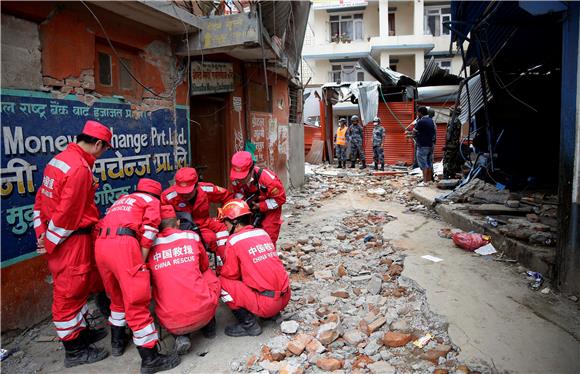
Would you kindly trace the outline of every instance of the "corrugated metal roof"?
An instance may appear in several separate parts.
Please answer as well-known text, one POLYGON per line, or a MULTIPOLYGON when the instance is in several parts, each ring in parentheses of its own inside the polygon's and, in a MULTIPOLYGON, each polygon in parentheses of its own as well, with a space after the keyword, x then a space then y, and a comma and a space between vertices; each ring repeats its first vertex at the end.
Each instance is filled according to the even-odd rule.
MULTIPOLYGON (((483 93, 481 85, 481 76, 479 73, 470 77, 461 85, 460 104, 462 110, 459 116, 461 123, 468 122, 470 113, 472 118, 484 105, 483 97, 483 93)), ((487 101, 491 100, 493 96, 489 90, 489 85, 486 86, 488 87, 487 94, 487 101)))
POLYGON ((368 56, 359 59, 358 62, 363 69, 373 76, 376 80, 380 82, 383 87, 396 87, 413 86, 417 86, 417 82, 411 78, 407 76, 387 68, 382 68, 372 57, 368 56))
POLYGON ((418 83, 419 87, 428 86, 456 85, 458 85, 463 79, 457 75, 451 74, 446 70, 440 68, 433 57, 431 57, 426 66, 424 70, 418 83))

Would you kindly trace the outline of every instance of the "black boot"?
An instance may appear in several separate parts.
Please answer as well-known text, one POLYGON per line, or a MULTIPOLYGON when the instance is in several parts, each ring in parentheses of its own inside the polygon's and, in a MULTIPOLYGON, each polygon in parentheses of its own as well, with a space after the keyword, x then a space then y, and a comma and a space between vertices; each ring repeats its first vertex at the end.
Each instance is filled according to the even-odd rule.
POLYGON ((216 321, 215 316, 208 324, 201 329, 201 331, 204 337, 208 339, 212 339, 216 337, 216 321))
POLYGON ((64 367, 69 368, 74 367, 79 365, 95 363, 104 359, 108 356, 108 353, 102 349, 88 345, 84 337, 80 334, 76 339, 62 342, 65 349, 64 367))
POLYGON ((380 170, 383 171, 384 171, 384 163, 381 163, 381 165, 380 170))
POLYGON ((364 160, 363 159, 362 164, 360 168, 361 170, 366 168, 366 161, 364 160))
POLYGON ((350 168, 355 168, 355 163, 356 162, 352 161, 351 162, 350 168))
POLYGON ((374 170, 378 170, 378 164, 376 161, 374 164, 374 170))
POLYGON ((342 168, 342 162, 340 161, 338 161, 338 165, 337 168, 342 168))
POLYGON ((111 301, 110 300, 106 294, 106 292, 101 292, 95 295, 95 302, 100 312, 106 320, 111 315, 110 306, 111 301))
POLYGON ((95 343, 101 340, 107 336, 107 332, 105 328, 100 328, 96 329, 90 328, 85 328, 80 332, 79 336, 83 338, 87 345, 95 343))
POLYGON ((177 354, 165 355, 158 353, 157 347, 149 348, 138 346, 137 348, 142 360, 141 365, 141 374, 150 374, 155 373, 161 371, 169 370, 178 366, 180 362, 180 358, 177 354))
POLYGON ((232 312, 239 322, 237 325, 227 326, 225 329, 225 334, 229 336, 235 337, 248 336, 257 336, 262 333, 262 329, 258 322, 256 317, 251 313, 245 309, 241 308, 236 310, 232 310, 232 312))
POLYGON ((111 338, 112 356, 117 357, 123 355, 124 351, 128 344, 129 338, 127 334, 124 326, 115 326, 111 325, 111 338))

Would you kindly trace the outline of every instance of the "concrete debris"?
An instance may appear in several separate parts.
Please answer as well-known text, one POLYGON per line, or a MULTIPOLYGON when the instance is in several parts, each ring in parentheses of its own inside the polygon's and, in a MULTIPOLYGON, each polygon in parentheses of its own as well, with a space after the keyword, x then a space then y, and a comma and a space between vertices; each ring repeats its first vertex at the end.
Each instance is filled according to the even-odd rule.
POLYGON ((446 361, 439 367, 453 373, 463 364, 457 360, 456 348, 452 345, 447 330, 447 322, 429 310, 425 293, 417 284, 401 275, 404 269, 404 256, 383 237, 383 226, 395 218, 383 211, 353 209, 337 212, 330 221, 313 222, 304 218, 312 215, 318 201, 337 197, 348 190, 357 189, 364 194, 369 190, 384 189, 386 194, 374 194, 368 198, 397 200, 412 210, 428 215, 429 210, 409 200, 410 191, 414 186, 409 177, 391 176, 371 177, 364 174, 352 175, 348 172, 337 177, 324 177, 315 172, 308 180, 304 188, 290 197, 291 204, 286 213, 290 214, 286 236, 279 241, 280 257, 291 272, 292 298, 284 313, 292 316, 292 320, 283 323, 296 322, 299 327, 290 329, 291 339, 286 338, 269 347, 269 355, 263 355, 251 365, 247 365, 247 358, 242 359, 239 365, 240 371, 251 372, 274 369, 282 372, 292 365, 310 373, 329 371, 360 373, 433 372, 433 363, 429 359, 441 358, 446 361), (431 338, 424 347, 418 348, 408 343, 429 333, 431 338), (278 365, 262 364, 269 360, 278 365), (438 345, 449 347, 448 353, 443 348, 438 345))
POLYGON ((297 332, 299 326, 298 322, 294 321, 283 321, 281 325, 281 331, 284 333, 289 334, 293 334, 297 332))

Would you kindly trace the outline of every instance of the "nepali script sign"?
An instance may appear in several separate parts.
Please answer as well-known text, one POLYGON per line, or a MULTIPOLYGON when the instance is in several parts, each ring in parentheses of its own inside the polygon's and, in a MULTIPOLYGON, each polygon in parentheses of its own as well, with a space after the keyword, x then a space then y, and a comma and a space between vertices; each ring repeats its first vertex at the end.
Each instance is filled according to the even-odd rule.
POLYGON ((233 65, 232 63, 210 62, 191 62, 191 95, 199 95, 216 93, 231 92, 234 90, 234 80, 233 65))
POLYGON ((113 131, 112 150, 108 150, 95 164, 93 173, 99 180, 99 187, 94 200, 103 213, 120 195, 133 192, 139 178, 148 177, 160 181, 164 188, 168 187, 176 169, 188 164, 188 145, 187 112, 185 108, 177 109, 175 121, 173 111, 166 109, 142 113, 136 118, 129 104, 97 102, 90 107, 75 99, 57 100, 41 93, 25 91, 16 91, 0 95, 1 135, 0 192, 2 201, 1 254, 2 267, 32 256, 36 248, 33 226, 33 207, 35 195, 41 183, 45 166, 54 156, 66 148, 67 144, 74 141, 88 119, 94 119, 110 127, 113 131))

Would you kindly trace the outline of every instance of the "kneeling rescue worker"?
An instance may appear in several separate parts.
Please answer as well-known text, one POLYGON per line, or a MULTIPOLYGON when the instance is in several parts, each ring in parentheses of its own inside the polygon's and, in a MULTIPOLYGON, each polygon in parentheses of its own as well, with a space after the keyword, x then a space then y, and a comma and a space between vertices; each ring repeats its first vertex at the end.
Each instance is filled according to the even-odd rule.
POLYGON ((161 210, 161 219, 160 230, 149 255, 149 262, 153 285, 153 296, 155 303, 155 312, 162 326, 176 336, 175 347, 178 354, 186 354, 191 346, 189 334, 200 329, 206 338, 214 338, 216 334, 216 326, 215 315, 221 290, 219 280, 210 268, 208 256, 200 241, 198 234, 190 231, 178 230, 179 224, 174 208, 170 205, 162 205, 161 210))
POLYGON ((277 241, 282 223, 282 206, 286 201, 286 196, 284 187, 281 181, 271 170, 255 166, 250 152, 245 151, 235 152, 232 158, 231 165, 230 178, 235 199, 242 199, 246 201, 254 215, 254 226, 263 228, 268 234, 275 246, 277 241), (256 216, 260 216, 264 218, 256 220, 256 216))
POLYGON ((159 354, 156 346, 159 336, 149 309, 151 299, 150 272, 145 261, 157 234, 160 221, 160 205, 161 183, 150 179, 144 178, 139 180, 136 192, 121 196, 107 211, 106 215, 99 224, 99 232, 95 247, 96 262, 108 295, 111 300, 109 323, 111 324, 112 356, 122 356, 129 340, 125 332, 125 324, 129 326, 133 332, 133 341, 137 348, 142 359, 141 366, 141 373, 153 373, 176 367, 181 361, 176 354, 168 356, 159 354))
POLYGON ((236 337, 261 335, 262 330, 255 316, 270 318, 276 315, 285 308, 289 301, 290 297, 289 276, 277 254, 276 249, 269 236, 264 230, 255 228, 250 224, 252 213, 245 201, 236 199, 225 204, 223 208, 219 210, 219 216, 225 223, 230 233, 226 247, 226 259, 220 275, 221 291, 221 299, 232 311, 239 323, 225 328, 225 335, 236 337))
POLYGON ((85 316, 88 310, 87 299, 93 286, 95 271, 92 234, 94 225, 98 223, 99 213, 94 198, 97 185, 91 171, 95 161, 110 147, 112 133, 109 128, 95 121, 87 121, 81 134, 77 136, 76 143, 70 143, 65 150, 54 157, 45 168, 41 187, 36 195, 33 216, 39 254, 46 254, 48 265, 53 281, 53 295, 52 314, 57 333, 65 348, 64 367, 70 367, 97 362, 107 357, 107 352, 90 345, 105 337, 107 332, 103 329, 97 330, 87 328, 85 316))

